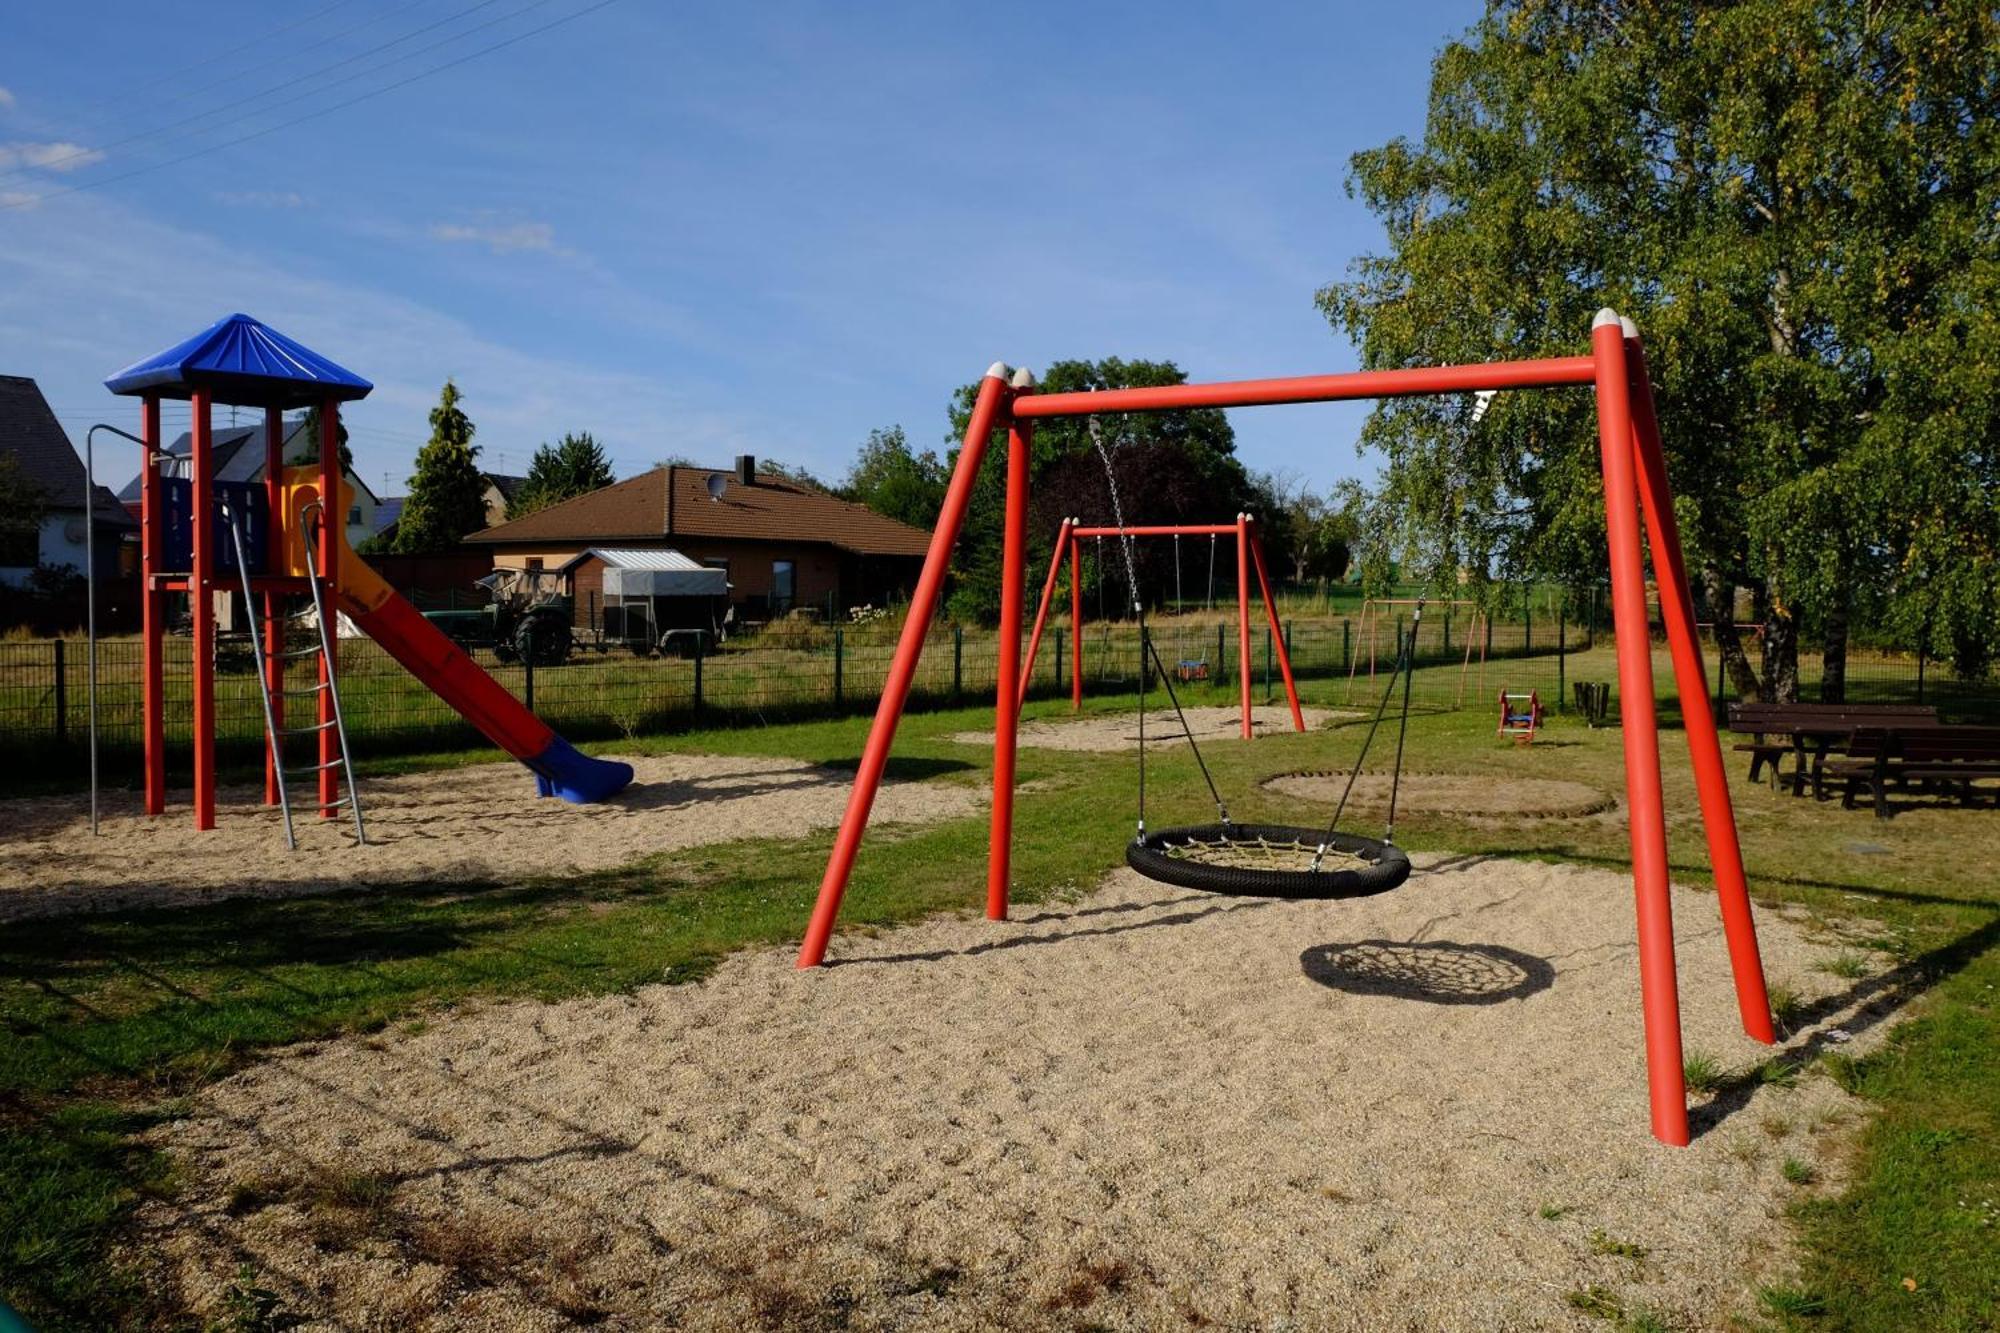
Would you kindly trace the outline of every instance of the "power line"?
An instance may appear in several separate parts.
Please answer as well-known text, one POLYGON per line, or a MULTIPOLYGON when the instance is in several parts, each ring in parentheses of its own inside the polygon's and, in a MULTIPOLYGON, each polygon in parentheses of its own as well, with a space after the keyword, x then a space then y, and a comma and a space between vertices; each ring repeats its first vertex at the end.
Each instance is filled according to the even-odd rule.
MULTIPOLYGON (((274 38, 292 32, 351 4, 355 0, 336 0, 324 8, 264 33, 259 37, 207 57, 129 89, 126 96, 117 100, 113 105, 124 105, 138 100, 151 90, 185 77, 188 73, 199 70, 248 51, 274 38)), ((180 100, 194 93, 184 93, 171 100, 180 100)))
MULTIPOLYGON (((300 85, 389 49, 495 4, 499 0, 478 0, 474 4, 369 49, 231 101, 133 135, 40 161, 31 166, 0 173, 0 180, 25 175, 36 169, 47 169, 159 137, 180 128, 277 94, 296 90, 300 85)), ((404 61, 415 58, 499 22, 545 4, 549 0, 534 0, 520 9, 427 46, 345 76, 303 94, 311 97, 404 61)), ((219 129, 250 117, 240 115, 220 124, 168 137, 166 142, 171 143, 219 129)))
POLYGON ((134 177, 188 162, 357 105, 559 27, 609 6, 617 0, 597 0, 582 9, 409 76, 345 100, 225 141, 159 162, 137 167, 125 172, 18 199, 0 201, 0 211, 22 209, 52 199, 125 181, 134 177))

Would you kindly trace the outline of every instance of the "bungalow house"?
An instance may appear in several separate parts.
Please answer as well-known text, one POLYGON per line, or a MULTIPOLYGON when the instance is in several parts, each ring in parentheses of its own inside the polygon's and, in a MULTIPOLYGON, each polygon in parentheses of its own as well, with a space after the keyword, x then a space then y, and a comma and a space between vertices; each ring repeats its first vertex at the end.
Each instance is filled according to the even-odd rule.
MULTIPOLYGON (((264 426, 260 423, 249 426, 215 427, 212 432, 212 457, 219 482, 244 483, 262 481, 264 474, 264 426)), ((348 544, 358 545, 377 530, 376 510, 381 501, 358 473, 349 472, 344 480, 354 489, 346 521, 348 544)), ((299 465, 313 451, 305 427, 306 419, 302 416, 287 421, 281 455, 287 467, 299 465)), ((191 433, 184 432, 164 450, 172 458, 163 463, 164 475, 186 478, 190 475, 191 433)), ((136 473, 117 497, 136 516, 140 503, 142 476, 136 473)))
MULTIPOLYGON (((37 531, 0 536, 0 585, 21 586, 37 566, 70 567, 80 575, 85 565, 85 467, 33 378, 0 375, 0 457, 11 461, 10 471, 39 495, 46 511, 37 531)), ((98 582, 135 576, 137 563, 121 564, 121 541, 138 527, 107 488, 99 484, 92 498, 98 582)))
POLYGON ((495 567, 564 572, 581 617, 602 603, 604 551, 674 550, 703 566, 725 571, 739 616, 756 621, 802 607, 841 609, 865 603, 879 605, 907 596, 916 582, 930 534, 786 478, 756 471, 753 457, 741 456, 732 471, 670 464, 468 536, 466 547, 491 551, 495 567))

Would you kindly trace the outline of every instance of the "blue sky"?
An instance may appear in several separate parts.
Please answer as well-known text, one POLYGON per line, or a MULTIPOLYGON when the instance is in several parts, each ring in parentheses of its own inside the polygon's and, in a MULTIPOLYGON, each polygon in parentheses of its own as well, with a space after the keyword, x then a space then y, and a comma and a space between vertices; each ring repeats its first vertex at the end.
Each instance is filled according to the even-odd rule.
MULTIPOLYGON (((1430 57, 1479 12, 1473 1, 1393 5, 696 6, 597 0, 214 0, 196 7, 130 3, 10 6, 0 33, 0 372, 36 377, 75 438, 92 419, 131 425, 137 412, 100 388, 105 375, 237 309, 252 313, 375 381, 378 392, 349 413, 358 465, 372 486, 399 493, 444 377, 457 377, 490 469, 520 471, 537 442, 588 429, 605 442, 622 477, 673 453, 722 464, 739 451, 781 458, 836 480, 870 428, 901 423, 919 445, 941 445, 949 393, 996 359, 1036 368, 1061 357, 1167 357, 1201 380, 1351 369, 1355 354, 1314 309, 1313 292, 1381 241, 1376 222, 1343 188, 1350 153, 1421 129, 1430 57), (280 124, 419 74, 411 84, 295 125, 280 124), (433 74, 442 63, 518 35, 514 45, 433 74)), ((1243 458, 1320 486, 1373 469, 1354 447, 1364 407, 1331 404, 1234 413, 1243 458)))

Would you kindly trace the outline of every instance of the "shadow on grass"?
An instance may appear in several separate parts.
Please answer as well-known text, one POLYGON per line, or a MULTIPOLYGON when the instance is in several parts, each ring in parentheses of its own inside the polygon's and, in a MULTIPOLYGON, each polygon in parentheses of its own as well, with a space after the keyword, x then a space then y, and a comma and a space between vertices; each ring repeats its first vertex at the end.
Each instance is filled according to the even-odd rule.
MULTIPOLYGON (((919 781, 939 776, 971 770, 979 766, 968 760, 918 756, 892 756, 887 762, 884 775, 886 781, 919 781)), ((858 770, 860 760, 856 755, 825 759, 819 767, 845 774, 852 774, 858 770)))
MULTIPOLYGON (((1778 1058, 1796 1070, 1877 1026, 2000 943, 2000 915, 1949 942, 1915 956, 1879 974, 1860 979, 1847 989, 1804 1006, 1794 1021, 1796 1026, 1805 1027, 1840 1019, 1839 1025, 1822 1027, 1799 1046, 1778 1058), (1837 1031, 1847 1034, 1845 1039, 1831 1035, 1837 1031)), ((1768 1080, 1761 1066, 1728 1077, 1709 1101, 1691 1110, 1690 1125, 1695 1136, 1711 1131, 1745 1108, 1758 1087, 1768 1080)))

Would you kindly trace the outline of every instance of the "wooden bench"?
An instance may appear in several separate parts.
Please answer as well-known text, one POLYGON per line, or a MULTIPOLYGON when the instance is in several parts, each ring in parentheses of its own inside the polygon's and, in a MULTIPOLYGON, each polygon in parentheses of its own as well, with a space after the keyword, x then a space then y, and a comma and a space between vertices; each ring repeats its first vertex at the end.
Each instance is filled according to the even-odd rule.
MULTIPOLYGON (((1827 762, 1826 774, 1847 780, 1843 806, 1850 809, 1864 788, 1872 793, 1877 818, 1890 818, 1889 789, 1908 790, 1913 783, 1939 791, 1955 791, 1963 803, 1970 804, 1979 793, 1974 784, 1981 779, 2000 779, 2000 728, 1930 725, 1905 728, 1863 727, 1854 731, 1845 755, 1827 762)), ((2000 806, 2000 793, 1994 793, 1996 806, 2000 806)))
POLYGON ((1793 755, 1792 794, 1802 794, 1809 776, 1818 793, 1825 759, 1845 735, 1858 727, 1877 726, 1913 727, 1937 725, 1936 709, 1928 705, 1886 705, 1742 702, 1728 705, 1728 730, 1753 736, 1753 741, 1735 744, 1733 750, 1751 754, 1750 781, 1755 782, 1768 765, 1772 786, 1778 786, 1782 758, 1793 755), (1807 738, 1819 738, 1822 743, 1809 752, 1807 738))

